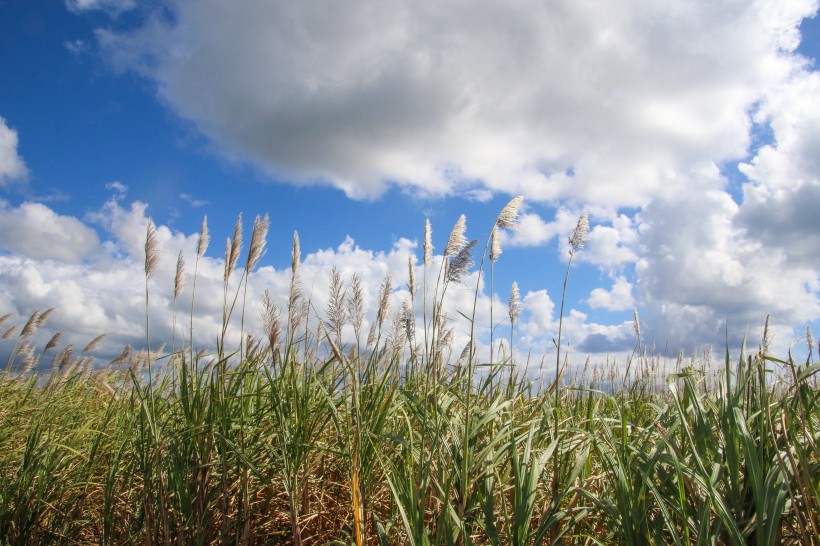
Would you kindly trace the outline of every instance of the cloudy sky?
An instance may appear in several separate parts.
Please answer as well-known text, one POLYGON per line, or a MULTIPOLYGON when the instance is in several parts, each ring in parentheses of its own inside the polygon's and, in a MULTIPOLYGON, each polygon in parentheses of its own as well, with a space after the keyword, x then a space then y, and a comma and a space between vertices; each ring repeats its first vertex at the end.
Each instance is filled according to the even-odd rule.
MULTIPOLYGON (((499 210, 515 195, 525 196, 519 232, 504 233, 492 285, 482 277, 477 308, 479 330, 489 331, 491 306, 498 338, 510 335, 506 307, 512 281, 520 285, 524 311, 514 345, 549 356, 556 333, 569 236, 582 210, 590 212, 590 241, 574 258, 565 311, 565 340, 577 360, 621 354, 634 348, 633 308, 640 313, 643 341, 668 354, 737 342, 747 333, 756 347, 765 317, 770 313, 775 347, 805 352, 805 327, 820 325, 820 75, 820 29, 817 0, 519 0, 503 3, 481 0, 318 2, 184 0, 0 0, 0 312, 23 322, 33 311, 55 307, 42 336, 64 329, 67 340, 79 344, 107 332, 106 351, 115 355, 125 343, 144 345, 144 237, 148 217, 158 226, 162 261, 151 286, 152 335, 170 337, 174 270, 180 250, 185 256, 190 287, 200 224, 206 215, 213 240, 197 277, 196 342, 213 343, 221 317, 224 243, 241 212, 248 235, 255 215, 271 215, 267 254, 250 278, 247 313, 254 324, 265 288, 284 305, 294 230, 301 236, 303 282, 321 313, 332 267, 365 281, 368 320, 373 320, 377 287, 387 272, 395 280, 394 310, 407 295, 408 257, 420 276, 424 221, 430 219, 439 256, 459 215, 467 217, 467 237, 485 242, 499 210)), ((477 275, 474 271, 465 287, 449 292, 450 315, 471 311, 477 275)), ((190 288, 177 305, 190 310, 190 288)))

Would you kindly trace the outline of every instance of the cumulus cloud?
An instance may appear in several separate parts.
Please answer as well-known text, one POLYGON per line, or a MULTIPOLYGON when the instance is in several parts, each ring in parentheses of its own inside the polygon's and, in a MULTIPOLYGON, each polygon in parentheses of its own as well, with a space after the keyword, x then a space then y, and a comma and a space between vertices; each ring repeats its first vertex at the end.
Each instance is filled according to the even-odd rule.
POLYGON ((41 203, 24 203, 18 207, 12 207, 7 202, 0 200, 0 248, 20 253, 39 260, 54 259, 72 264, 76 264, 94 255, 98 249, 99 242, 95 231, 75 218, 59 215, 41 203))
POLYGON ((23 160, 18 153, 18 136, 16 131, 9 127, 4 119, 0 116, 0 187, 7 186, 10 182, 23 178, 27 175, 28 171, 23 160))
POLYGON ((634 305, 634 301, 632 293, 633 285, 624 277, 620 276, 615 281, 610 291, 602 288, 596 288, 592 290, 587 301, 590 307, 594 308, 603 308, 612 311, 621 311, 631 309, 634 305))
POLYGON ((672 341, 715 339, 727 325, 727 320, 734 329, 735 341, 747 326, 761 324, 769 312, 779 324, 804 324, 820 316, 820 279, 816 266, 808 266, 790 259, 787 247, 775 248, 763 246, 759 240, 750 237, 737 220, 742 210, 726 192, 715 190, 702 195, 681 196, 672 201, 657 201, 640 213, 642 240, 642 256, 636 266, 640 302, 650 308, 653 317, 649 321, 655 334, 672 341))
MULTIPOLYGON (((122 203, 126 188, 121 184, 109 184, 113 197, 85 220, 59 215, 41 203, 26 203, 16 208, 4 203, 2 212, 5 253, 0 255, 0 314, 11 313, 21 320, 38 310, 56 307, 43 336, 64 329, 66 340, 78 346, 100 333, 108 334, 104 354, 115 357, 126 343, 139 347, 145 346, 145 304, 144 243, 149 206, 142 202, 122 203)), ((362 282, 365 317, 363 337, 376 317, 379 286, 388 274, 395 286, 390 300, 391 315, 399 310, 404 300, 411 297, 407 287, 409 257, 420 284, 424 271, 416 255, 418 242, 401 237, 387 250, 368 250, 360 247, 348 236, 335 247, 304 251, 299 269, 302 286, 311 303, 310 323, 325 319, 332 267, 337 269, 346 284, 356 273, 362 282)), ((177 345, 189 337, 187 310, 191 309, 191 294, 185 291, 175 306, 185 318, 179 320, 173 335, 173 290, 177 255, 181 250, 188 260, 188 287, 192 286, 194 252, 198 245, 198 234, 184 234, 161 224, 156 226, 160 263, 150 283, 149 313, 152 345, 176 339, 177 345)), ((506 322, 506 304, 488 295, 476 272, 470 273, 462 285, 449 285, 443 302, 449 326, 454 328, 453 349, 456 357, 470 337, 469 323, 461 319, 461 314, 471 316, 475 302, 475 322, 481 355, 487 356, 490 325, 490 309, 493 305, 496 325, 506 322)), ((202 258, 198 266, 194 323, 195 345, 212 348, 222 320, 224 261, 209 254, 202 258)), ((286 309, 291 268, 277 269, 266 264, 248 276, 246 328, 259 333, 259 311, 263 293, 267 289, 281 309, 286 309)), ((518 326, 527 340, 546 348, 545 336, 551 336, 556 325, 552 303, 545 291, 524 295, 525 311, 518 326)), ((238 347, 240 336, 237 317, 228 331, 228 342, 238 347)), ((418 328, 423 324, 422 293, 417 294, 415 303, 418 328)), ((435 279, 443 258, 435 256, 428 279, 435 279)), ((351 326, 344 330, 344 342, 351 345, 355 340, 351 326)), ((237 290, 241 269, 231 279, 229 293, 237 290)), ((428 309, 432 308, 433 288, 427 293, 428 309)))
MULTIPOLYGON (((394 183, 434 195, 457 193, 480 187, 492 192, 509 192, 543 200, 568 199, 611 207, 638 206, 690 183, 690 173, 716 163, 744 158, 750 142, 750 110, 804 63, 793 52, 799 43, 799 21, 817 11, 816 1, 750 2, 731 0, 697 3, 681 0, 659 4, 621 0, 600 4, 565 0, 547 3, 525 0, 508 5, 482 0, 465 9, 461 3, 447 0, 428 7, 402 0, 357 2, 353 5, 310 2, 285 3, 256 0, 234 5, 215 0, 192 3, 166 0, 154 11, 144 10, 142 23, 127 30, 99 28, 97 38, 115 68, 139 72, 154 81, 161 100, 179 116, 192 122, 229 156, 263 165, 275 178, 296 183, 330 183, 354 197, 373 197, 394 183)), ((72 3, 99 5, 101 0, 72 3)))

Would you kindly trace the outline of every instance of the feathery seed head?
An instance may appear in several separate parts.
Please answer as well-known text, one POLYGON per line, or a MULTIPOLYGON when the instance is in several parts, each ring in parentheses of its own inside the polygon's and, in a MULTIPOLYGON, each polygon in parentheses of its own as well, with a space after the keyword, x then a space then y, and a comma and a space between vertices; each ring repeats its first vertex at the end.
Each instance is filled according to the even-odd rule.
POLYGON ((364 291, 361 279, 357 273, 353 273, 350 280, 350 289, 347 295, 347 313, 356 333, 357 339, 364 317, 364 291))
POLYGON ((454 226, 453 230, 452 230, 447 244, 445 248, 444 255, 446 257, 452 256, 456 254, 468 243, 465 235, 466 229, 466 217, 463 213, 454 226))
POLYGON ((98 336, 86 345, 82 352, 85 353, 91 353, 98 349, 106 337, 106 333, 98 336))
POLYGON ((637 337, 639 341, 641 337, 641 327, 638 312, 636 308, 633 308, 633 327, 637 337))
POLYGON ((406 334, 407 339, 412 339, 415 329, 415 315, 412 303, 409 299, 405 298, 403 301, 402 316, 402 320, 404 321, 406 334))
POLYGON ((810 356, 811 355, 814 349, 814 340, 811 329, 808 325, 806 328, 806 337, 808 346, 808 350, 810 356))
POLYGON ((233 237, 231 241, 230 252, 230 257, 228 271, 229 275, 235 268, 241 253, 241 248, 243 239, 242 216, 242 212, 238 216, 235 226, 233 237))
POLYGON ((589 228, 588 213, 585 209, 582 213, 575 228, 569 238, 569 243, 572 251, 578 250, 583 248, 585 244, 589 239, 589 228))
POLYGON ((20 336, 25 338, 31 336, 37 331, 38 327, 38 320, 40 316, 40 311, 35 311, 30 317, 24 326, 21 332, 20 336))
POLYGON ((55 308, 52 307, 43 312, 38 316, 36 325, 38 328, 42 326, 46 321, 48 317, 52 314, 55 309, 55 308))
POLYGON ((513 281, 508 306, 509 317, 512 324, 516 323, 522 312, 522 306, 519 289, 517 281, 513 281))
POLYGON ((71 359, 72 354, 73 350, 73 345, 69 344, 60 352, 53 358, 52 363, 52 367, 56 369, 62 370, 65 366, 71 359))
POLYGON ((281 333, 281 324, 280 311, 270 296, 269 291, 266 289, 263 294, 261 316, 261 320, 264 331, 269 341, 270 349, 275 350, 278 346, 281 333))
POLYGON ((201 228, 197 250, 197 256, 200 257, 204 255, 208 247, 210 241, 210 237, 208 228, 207 223, 207 216, 204 216, 201 228))
POLYGON ((183 254, 180 250, 178 257, 176 268, 175 280, 174 285, 174 298, 178 298, 182 293, 184 289, 185 283, 185 264, 183 254))
POLYGON ((153 275, 158 267, 160 258, 159 256, 158 241, 156 233, 156 229, 152 220, 149 218, 147 222, 145 249, 145 270, 146 280, 149 280, 153 275))
POLYGON ((490 241, 490 252, 489 257, 491 262, 495 263, 501 254, 502 252, 499 240, 498 231, 498 225, 494 225, 491 232, 490 241))
POLYGON ((7 329, 2 336, 2 340, 6 340, 12 337, 17 330, 18 329, 18 325, 13 325, 7 329))
POLYGON ((376 340, 377 322, 373 322, 369 328, 369 332, 367 337, 366 346, 372 348, 375 341, 376 340))
POLYGON ((379 290, 379 306, 377 314, 377 321, 380 328, 388 316, 389 308, 389 299, 392 292, 392 279, 389 272, 384 278, 379 290))
POLYGON ((472 256, 472 249, 477 245, 477 240, 473 240, 462 247, 457 254, 450 259, 446 272, 446 278, 448 282, 452 282, 457 284, 461 284, 469 270, 474 264, 472 256))
POLYGON ((119 365, 131 358, 133 352, 133 348, 130 344, 125 346, 121 354, 109 362, 109 366, 113 367, 119 365))
POLYGON ((3 326, 8 320, 11 316, 11 313, 8 313, 0 317, 0 328, 4 327, 3 326))
POLYGON ((431 224, 428 218, 425 220, 424 239, 423 258, 423 262, 425 266, 429 266, 432 262, 432 258, 433 248, 431 236, 431 224))
POLYGON ((496 226, 503 229, 509 229, 514 231, 518 229, 518 216, 521 205, 523 201, 523 196, 517 196, 507 203, 499 215, 496 222, 496 226))
POLYGON ((300 245, 298 233, 297 231, 294 231, 293 243, 292 258, 292 274, 295 275, 298 269, 300 262, 300 245))
POLYGON ((255 268, 261 258, 264 254, 264 250, 266 243, 266 239, 269 228, 270 222, 268 214, 265 214, 264 218, 260 219, 260 217, 256 216, 254 223, 246 269, 249 272, 255 268))
POLYGON ((223 276, 224 282, 228 283, 227 282, 231 272, 230 266, 231 258, 231 252, 232 242, 230 238, 226 238, 226 246, 224 260, 224 271, 223 276))
POLYGON ((466 362, 470 355, 472 346, 472 342, 469 340, 461 352, 459 357, 456 364, 460 364, 466 362))
POLYGON ((415 272, 411 256, 408 256, 408 289, 411 295, 411 297, 415 297, 416 293, 415 276, 415 272))
POLYGON ((56 348, 59 344, 61 340, 63 335, 63 331, 59 330, 50 339, 45 346, 43 351, 44 353, 52 349, 56 348))

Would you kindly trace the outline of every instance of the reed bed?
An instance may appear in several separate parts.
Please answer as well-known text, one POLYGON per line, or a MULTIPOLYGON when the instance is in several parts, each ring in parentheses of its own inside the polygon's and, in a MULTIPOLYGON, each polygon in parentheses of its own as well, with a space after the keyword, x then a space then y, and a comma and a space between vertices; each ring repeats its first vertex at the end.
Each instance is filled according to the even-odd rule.
MULTIPOLYGON (((453 353, 451 324, 441 308, 445 292, 474 267, 475 241, 467 241, 464 216, 456 224, 443 253, 443 267, 434 266, 429 222, 425 229, 422 279, 409 267, 409 301, 390 314, 391 278, 381 284, 378 313, 365 334, 361 280, 333 273, 327 309, 314 310, 299 281, 299 240, 294 236, 290 298, 281 304, 264 295, 260 337, 246 333, 245 286, 264 249, 268 218, 256 220, 247 259, 238 284, 229 284, 242 251, 242 217, 226 247, 222 328, 213 351, 197 351, 192 342, 153 350, 147 330, 145 351, 126 350, 106 367, 93 363, 94 343, 76 354, 56 336, 38 353, 31 344, 50 311, 36 313, 20 328, 2 325, 12 349, 0 382, 0 544, 409 544, 414 546, 592 544, 817 544, 820 533, 820 410, 813 339, 806 362, 771 356, 765 338, 758 349, 711 360, 678 360, 665 372, 641 345, 639 320, 635 315, 636 349, 626 366, 588 367, 569 379, 558 340, 555 371, 537 378, 500 348, 489 363, 479 361, 475 342, 453 353), (233 318, 246 334, 241 347, 228 347, 226 333, 233 318), (355 342, 341 335, 346 325, 355 331, 355 342)), ((476 271, 492 270, 500 253, 497 230, 515 228, 519 198, 504 208, 491 232, 476 271)), ((146 328, 149 291, 158 253, 151 222, 146 235, 146 328)), ((506 311, 511 325, 508 347, 512 347, 520 305, 515 285, 506 311)), ((584 247, 585 214, 570 239, 571 256, 584 247)), ((179 256, 174 298, 184 289, 184 259, 179 256)), ((196 261, 205 253, 210 238, 204 221, 196 261)), ((475 312, 463 315, 476 337, 475 312)))

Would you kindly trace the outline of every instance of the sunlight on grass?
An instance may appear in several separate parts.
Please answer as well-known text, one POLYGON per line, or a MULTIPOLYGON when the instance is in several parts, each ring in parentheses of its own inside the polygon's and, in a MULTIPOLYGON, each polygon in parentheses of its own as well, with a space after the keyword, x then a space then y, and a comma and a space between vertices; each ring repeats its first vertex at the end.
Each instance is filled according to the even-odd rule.
MULTIPOLYGON (((422 278, 417 281, 410 266, 410 299, 391 315, 392 278, 382 282, 377 316, 367 336, 363 331, 362 290, 357 276, 345 281, 334 269, 327 309, 313 309, 299 282, 299 235, 294 236, 290 297, 282 304, 263 298, 261 337, 246 333, 244 285, 264 250, 269 220, 256 218, 246 264, 235 292, 228 287, 243 245, 241 217, 226 247, 222 322, 217 347, 199 352, 190 341, 166 350, 152 346, 146 331, 146 351, 127 349, 104 369, 94 365, 95 340, 77 355, 56 336, 38 353, 31 340, 50 312, 36 313, 20 328, 0 323, 12 348, 0 382, 0 544, 409 544, 413 545, 670 544, 815 544, 820 533, 820 400, 810 331, 807 362, 771 356, 765 338, 760 349, 715 361, 679 358, 667 371, 640 344, 640 324, 635 314, 636 348, 626 366, 592 367, 564 382, 559 328, 555 375, 548 381, 534 381, 502 346, 491 363, 478 361, 475 339, 453 352, 451 322, 441 307, 447 290, 466 279, 477 243, 466 238, 466 218, 461 216, 448 240, 442 268, 435 268, 426 224, 422 278), (231 319, 242 322, 243 346, 227 347, 226 332, 231 319), (348 324, 355 333, 355 343, 343 342, 342 329, 348 324), (50 357, 51 372, 38 373, 50 357), (417 306, 424 319, 416 325, 417 306)), ((488 256, 491 274, 499 255, 497 229, 515 229, 520 198, 502 209, 478 264, 479 280, 488 256)), ((149 222, 146 241, 146 320, 156 253, 149 222)), ((514 347, 514 323, 521 311, 516 284, 510 297, 508 349, 514 347)), ((584 246, 584 215, 570 240, 571 254, 584 246)), ((197 265, 209 242, 205 221, 196 250, 197 265)), ((182 292, 184 260, 180 255, 174 299, 182 292)), ((475 310, 463 317, 476 337, 475 310)))

